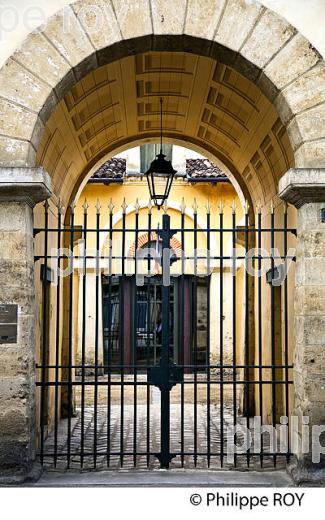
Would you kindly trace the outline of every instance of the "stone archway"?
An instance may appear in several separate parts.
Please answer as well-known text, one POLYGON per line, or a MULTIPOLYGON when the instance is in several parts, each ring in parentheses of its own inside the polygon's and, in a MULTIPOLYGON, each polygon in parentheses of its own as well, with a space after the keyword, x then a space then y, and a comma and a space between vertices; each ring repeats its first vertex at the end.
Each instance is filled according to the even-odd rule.
MULTIPOLYGON (((12 56, 1 70, 0 79, 3 115, 1 133, 2 164, 8 166, 25 166, 32 167, 36 165, 36 152, 43 129, 53 108, 67 91, 79 80, 91 71, 116 59, 142 52, 166 50, 189 52, 217 58, 255 83, 269 100, 276 105, 281 121, 286 125, 294 152, 296 167, 306 167, 319 166, 324 154, 322 118, 323 104, 324 63, 317 51, 292 27, 271 11, 259 5, 247 4, 242 0, 230 0, 223 10, 221 4, 208 1, 200 4, 200 17, 195 16, 198 2, 190 1, 186 9, 186 1, 180 0, 178 10, 173 9, 170 2, 113 2, 114 11, 105 11, 105 31, 96 32, 82 28, 88 2, 77 2, 53 16, 42 31, 31 34, 17 52, 12 56), (137 24, 131 23, 134 19, 138 20, 137 24), (77 18, 82 12, 82 20, 77 18)), ((96 5, 99 9, 102 3, 97 1, 96 5)))
MULTIPOLYGON (((0 262, 10 274, 1 289, 1 299, 6 302, 15 301, 20 305, 20 334, 18 342, 22 349, 16 361, 15 385, 21 385, 20 373, 23 369, 24 403, 16 402, 4 414, 8 424, 15 424, 19 415, 22 434, 17 447, 12 451, 13 440, 6 437, 1 454, 1 463, 28 467, 34 458, 34 426, 32 416, 34 411, 33 368, 34 323, 33 312, 32 214, 29 207, 50 195, 49 177, 37 167, 44 164, 39 155, 41 147, 46 148, 46 132, 50 132, 56 107, 73 92, 73 88, 95 70, 131 56, 168 52, 196 55, 209 60, 218 60, 224 68, 236 74, 236 82, 245 81, 258 88, 280 118, 280 126, 273 125, 275 134, 286 130, 293 155, 286 166, 311 169, 325 167, 324 87, 325 65, 321 57, 305 38, 272 11, 253 3, 248 4, 242 0, 230 0, 224 4, 206 0, 199 3, 201 16, 196 16, 199 2, 179 0, 177 9, 172 1, 124 2, 113 0, 108 17, 106 9, 105 31, 88 31, 84 9, 90 4, 84 0, 75 3, 52 17, 41 31, 31 34, 0 71, 1 112, 0 131, 0 152, 2 191, 3 235, 17 244, 17 222, 25 221, 24 228, 19 231, 20 248, 26 255, 27 261, 3 254, 0 262), (18 272, 25 291, 13 294, 12 289, 16 282, 18 272)), ((286 176, 281 186, 283 197, 299 206, 312 207, 314 217, 313 232, 319 220, 319 200, 324 201, 324 181, 310 169, 286 176), (309 178, 321 187, 317 191, 318 207, 310 201, 315 201, 314 189, 308 183, 309 178), (309 197, 304 198, 300 187, 309 190, 309 197)), ((316 397, 300 380, 298 407, 301 413, 311 409, 316 422, 321 414, 319 405, 312 407, 316 397)), ((73 182, 69 184, 68 165, 63 164, 61 185, 56 194, 60 196, 60 191, 71 193, 78 177, 86 174, 86 168, 77 167, 73 176, 73 182)), ((258 177, 259 159, 254 148, 251 158, 256 167, 251 171, 236 167, 244 186, 258 177)), ((312 282, 304 279, 299 282, 302 287, 300 303, 305 300, 305 287, 324 286, 323 280, 313 278, 312 282)), ((208 140, 206 127, 203 134, 184 133, 185 137, 198 145, 208 140)), ((306 213, 303 228, 302 241, 310 237, 310 222, 306 213)), ((55 185, 59 158, 47 167, 55 185)), ((210 152, 227 161, 227 157, 217 152, 217 145, 204 144, 210 152)), ((301 308, 300 321, 306 333, 309 322, 301 308)), ((100 154, 94 152, 88 159, 87 167, 100 159, 100 154)), ((132 136, 127 133, 117 142, 120 147, 130 141, 132 136)), ((148 139, 155 138, 158 131, 153 128, 144 133, 148 139)), ((270 186, 262 175, 260 185, 269 194, 270 186)), ((102 150, 103 156, 118 145, 114 143, 102 150)), ((262 145, 265 152, 269 145, 264 133, 262 145)), ((172 129, 165 135, 172 139, 178 135, 172 129)), ((277 176, 270 191, 276 196, 277 176)), ((306 369, 304 382, 313 373, 306 369)), ((99 7, 104 4, 98 0, 95 5, 99 7)), ((298 363, 304 364, 302 358, 298 356, 298 363)), ((304 352, 305 342, 299 351, 304 352)), ((315 256, 320 256, 316 247, 315 256)))

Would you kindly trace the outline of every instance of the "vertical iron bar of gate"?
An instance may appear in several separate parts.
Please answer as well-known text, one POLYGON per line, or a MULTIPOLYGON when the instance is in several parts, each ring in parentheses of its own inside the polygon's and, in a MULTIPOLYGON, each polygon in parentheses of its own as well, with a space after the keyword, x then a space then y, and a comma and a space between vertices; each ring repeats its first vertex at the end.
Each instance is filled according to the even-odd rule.
POLYGON ((220 370, 220 457, 221 467, 223 467, 224 451, 224 381, 224 370, 223 366, 224 362, 223 349, 223 259, 224 252, 223 249, 223 229, 224 223, 223 204, 220 200, 219 218, 220 238, 220 266, 219 278, 220 276, 219 285, 219 309, 220 313, 219 318, 219 344, 220 352, 219 356, 220 370))
POLYGON ((163 224, 161 233, 162 241, 163 260, 162 265, 163 280, 162 287, 162 343, 161 362, 160 364, 162 372, 161 385, 161 443, 160 462, 162 468, 168 468, 171 459, 170 450, 170 390, 169 386, 170 370, 170 354, 169 350, 170 330, 170 314, 169 310, 170 302, 170 257, 166 254, 170 248, 170 216, 164 213, 163 218, 163 224), (166 270, 168 275, 168 281, 165 280, 166 270))
POLYGON ((48 259, 48 211, 49 205, 48 201, 45 201, 44 206, 44 226, 45 230, 44 237, 44 270, 42 278, 43 284, 43 316, 42 339, 42 357, 41 364, 42 362, 41 379, 42 383, 41 390, 41 404, 40 408, 41 422, 41 447, 40 454, 41 464, 44 460, 44 446, 45 414, 45 404, 46 388, 45 381, 46 377, 47 341, 47 296, 48 286, 47 281, 48 259))
MULTIPOLYGON (((232 218, 232 278, 232 322, 233 344, 233 389, 233 426, 235 431, 237 420, 237 386, 236 382, 237 376, 237 326, 236 320, 237 316, 236 314, 237 298, 237 271, 236 248, 236 206, 234 201, 233 205, 232 218)), ((237 467, 237 455, 235 452, 234 457, 234 466, 237 467)), ((236 436, 234 441, 236 444, 236 436)))
MULTIPOLYGON (((138 304, 137 293, 138 295, 137 287, 135 287, 135 305, 134 318, 135 326, 133 329, 133 333, 135 334, 135 338, 133 352, 134 378, 134 406, 133 439, 133 464, 136 468, 137 460, 137 339, 136 341, 137 334, 138 312, 138 304)), ((138 201, 136 201, 135 226, 135 277, 137 280, 137 252, 138 248, 139 224, 139 210, 138 201)))
POLYGON ((73 202, 70 206, 70 243, 69 282, 69 309, 68 342, 68 419, 67 458, 67 463, 68 469, 70 468, 71 456, 71 421, 73 409, 73 405, 72 400, 73 396, 72 367, 73 358, 72 354, 73 332, 73 291, 74 287, 73 280, 74 258, 74 231, 75 209, 75 205, 73 202))
MULTIPOLYGON (((147 371, 150 364, 150 334, 151 312, 150 308, 151 306, 151 300, 150 295, 151 287, 150 280, 151 262, 151 258, 148 253, 147 267, 148 273, 147 296, 147 328, 146 332, 147 362, 147 371)), ((147 467, 149 467, 150 461, 150 389, 151 391, 150 385, 147 380, 146 413, 147 428, 146 431, 146 440, 147 462, 147 467)), ((151 244, 152 222, 152 210, 151 201, 149 201, 148 210, 148 243, 151 244)))
MULTIPOLYGON (((274 256, 275 238, 274 225, 275 227, 274 212, 274 208, 272 203, 271 208, 271 250, 270 254, 271 262, 271 353, 272 375, 272 425, 275 429, 276 421, 276 387, 275 382, 276 374, 275 365, 276 361, 275 350, 275 294, 274 290, 275 268, 274 256)), ((276 456, 274 453, 273 458, 273 462, 275 468, 276 465, 276 456)))
MULTIPOLYGON (((262 269, 262 258, 261 254, 262 244, 262 218, 261 209, 259 206, 257 215, 258 221, 258 272, 259 270, 258 279, 258 348, 259 370, 259 412, 262 423, 263 419, 263 386, 261 383, 263 379, 263 355, 262 332, 262 279, 261 275, 262 269)), ((263 468, 263 436, 261 433, 260 438, 261 447, 260 456, 260 464, 263 468)))
POLYGON ((210 363, 211 365, 210 356, 210 283, 211 279, 210 270, 211 266, 210 259, 211 252, 210 251, 211 247, 210 226, 211 228, 210 215, 210 205, 209 200, 206 207, 206 216, 207 238, 207 262, 206 291, 207 313, 207 317, 206 340, 207 343, 206 348, 206 352, 205 363, 207 366, 207 462, 208 468, 210 467, 211 455, 211 407, 210 409, 211 401, 211 372, 210 363))
MULTIPOLYGON (((244 385, 245 391, 245 396, 244 394, 245 403, 246 425, 247 431, 247 435, 246 442, 248 447, 249 423, 250 419, 249 417, 250 409, 249 402, 250 396, 249 379, 250 371, 248 367, 250 358, 249 353, 249 339, 250 341, 249 332, 249 281, 248 262, 249 240, 249 209, 248 204, 246 201, 245 210, 245 226, 244 230, 245 234, 245 359, 244 363, 245 367, 244 374, 244 379, 247 383, 244 385)), ((251 465, 250 464, 250 451, 251 450, 247 449, 247 466, 251 465)))
MULTIPOLYGON (((181 303, 180 301, 181 309, 180 332, 181 332, 180 337, 181 359, 184 366, 185 362, 185 348, 186 348, 184 339, 185 325, 185 265, 186 261, 185 244, 185 202, 183 199, 181 210, 181 241, 182 247, 181 270, 181 303)), ((180 440, 181 448, 181 467, 184 467, 184 453, 185 449, 184 440, 184 405, 185 389, 184 380, 182 380, 181 385, 181 442, 180 440)), ((190 359, 188 363, 191 363, 190 359)))
POLYGON ((285 271, 284 288, 284 351, 285 373, 285 415, 287 418, 288 423, 287 424, 288 429, 287 438, 287 461, 288 463, 290 458, 289 435, 290 429, 289 406, 289 372, 288 368, 289 358, 288 352, 289 348, 288 325, 288 261, 287 257, 288 253, 288 222, 287 205, 286 202, 284 207, 283 236, 283 250, 285 271))
POLYGON ((57 228, 57 248, 58 252, 57 259, 57 273, 56 302, 56 333, 55 356, 55 401, 54 406, 55 410, 54 425, 54 465, 56 468, 57 462, 58 441, 59 405, 59 373, 60 351, 60 314, 61 304, 60 306, 61 297, 60 293, 61 287, 61 277, 60 273, 61 261, 61 235, 62 207, 60 199, 58 205, 57 228))
POLYGON ((125 371, 124 362, 125 358, 124 353, 125 341, 124 324, 125 316, 124 312, 125 302, 125 296, 124 292, 125 288, 124 282, 125 276, 125 253, 126 231, 126 212, 127 206, 125 198, 122 205, 122 252, 121 256, 122 260, 121 279, 121 298, 119 327, 120 345, 121 384, 120 395, 121 402, 120 415, 120 464, 123 468, 124 458, 124 381, 125 371))
POLYGON ((198 317, 197 308, 198 300, 197 293, 198 289, 197 276, 197 245, 198 247, 197 238, 197 210, 196 199, 194 205, 194 298, 193 315, 194 331, 194 466, 197 467, 197 445, 198 427, 197 404, 197 397, 198 389, 197 387, 198 383, 197 379, 198 361, 198 338, 197 334, 198 322, 197 324, 198 317))
POLYGON ((94 462, 94 467, 96 470, 97 462, 97 442, 98 420, 98 373, 99 351, 99 287, 101 270, 100 269, 100 230, 101 208, 99 200, 97 200, 96 207, 96 256, 95 275, 96 279, 95 290, 96 294, 95 299, 95 373, 94 404, 94 440, 93 438, 94 456, 93 460, 94 462))
POLYGON ((87 232, 88 210, 88 205, 85 200, 84 207, 83 231, 84 249, 83 261, 82 282, 82 336, 81 340, 82 344, 81 371, 82 371, 81 388, 81 453, 80 458, 81 468, 83 468, 84 460, 84 451, 85 431, 84 433, 85 425, 85 369, 86 347, 86 293, 87 281, 86 277, 87 271, 87 232))
POLYGON ((112 249, 113 231, 112 233, 113 225, 113 206, 112 201, 110 201, 109 208, 109 247, 108 270, 108 304, 107 308, 108 314, 107 318, 108 330, 107 343, 108 341, 107 350, 107 466, 111 465, 110 464, 111 440, 111 394, 112 352, 112 307, 113 309, 112 300, 112 249))

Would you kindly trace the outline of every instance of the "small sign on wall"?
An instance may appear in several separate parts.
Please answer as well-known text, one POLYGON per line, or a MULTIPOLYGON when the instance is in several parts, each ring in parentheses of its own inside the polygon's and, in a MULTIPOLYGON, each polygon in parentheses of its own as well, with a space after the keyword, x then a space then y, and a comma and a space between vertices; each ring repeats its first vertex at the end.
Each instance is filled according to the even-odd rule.
POLYGON ((18 313, 18 305, 12 304, 0 304, 0 344, 12 344, 17 343, 17 335, 18 313))

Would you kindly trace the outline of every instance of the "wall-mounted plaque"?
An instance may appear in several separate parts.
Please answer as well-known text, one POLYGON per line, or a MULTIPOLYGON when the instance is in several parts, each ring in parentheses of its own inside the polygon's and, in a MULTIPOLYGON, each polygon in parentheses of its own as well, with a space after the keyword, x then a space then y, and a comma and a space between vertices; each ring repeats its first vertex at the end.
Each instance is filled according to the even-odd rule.
POLYGON ((0 344, 10 344, 17 343, 17 335, 18 313, 18 306, 11 304, 0 304, 0 344))

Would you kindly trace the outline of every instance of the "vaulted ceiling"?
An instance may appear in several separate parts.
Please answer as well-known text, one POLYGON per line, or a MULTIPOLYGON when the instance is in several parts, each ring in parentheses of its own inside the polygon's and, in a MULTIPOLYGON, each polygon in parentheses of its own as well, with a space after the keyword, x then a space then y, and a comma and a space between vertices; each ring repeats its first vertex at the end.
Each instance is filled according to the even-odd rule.
POLYGON ((38 160, 52 176, 56 195, 68 199, 76 186, 95 163, 117 150, 145 139, 158 139, 160 123, 160 96, 164 99, 164 132, 167 137, 200 147, 220 159, 234 172, 241 184, 246 186, 255 202, 267 203, 276 196, 278 179, 293 163, 293 155, 287 134, 273 106, 254 84, 229 67, 210 58, 179 52, 151 52, 121 59, 92 72, 73 87, 57 106, 47 124, 38 152, 38 160))

